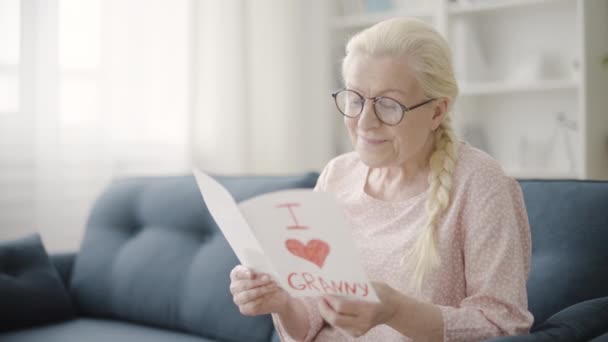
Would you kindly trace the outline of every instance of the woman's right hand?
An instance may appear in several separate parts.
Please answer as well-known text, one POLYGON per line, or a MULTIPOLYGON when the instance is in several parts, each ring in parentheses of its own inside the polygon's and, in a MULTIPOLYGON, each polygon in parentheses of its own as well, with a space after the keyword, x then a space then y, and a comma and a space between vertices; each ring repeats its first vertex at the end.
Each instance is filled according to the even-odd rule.
POLYGON ((275 282, 270 275, 261 273, 256 273, 252 270, 238 264, 230 273, 231 282, 230 287, 234 303, 238 306, 241 313, 245 315, 252 316, 273 313, 278 313, 286 308, 290 299, 290 295, 275 282))

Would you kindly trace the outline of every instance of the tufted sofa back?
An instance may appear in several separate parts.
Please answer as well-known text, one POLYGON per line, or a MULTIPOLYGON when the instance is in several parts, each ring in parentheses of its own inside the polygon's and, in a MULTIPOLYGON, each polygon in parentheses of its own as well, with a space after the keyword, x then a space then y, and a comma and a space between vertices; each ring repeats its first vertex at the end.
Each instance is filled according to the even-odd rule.
POLYGON ((608 296, 608 249, 605 245, 608 241, 608 182, 601 181, 551 180, 525 180, 520 181, 528 214, 532 237, 532 249, 531 272, 527 283, 529 307, 535 318, 535 327, 559 311, 572 305, 590 299, 608 296))
MULTIPOLYGON (((208 212, 192 175, 178 177, 134 178, 115 181, 98 199, 90 215, 84 240, 76 260, 70 284, 70 290, 81 315, 121 319, 185 332, 220 341, 269 341, 273 330, 269 316, 243 317, 233 303, 229 291, 229 273, 238 261, 208 212)), ((262 193, 289 188, 312 188, 319 174, 309 173, 296 176, 277 176, 215 177, 240 201, 262 193)))

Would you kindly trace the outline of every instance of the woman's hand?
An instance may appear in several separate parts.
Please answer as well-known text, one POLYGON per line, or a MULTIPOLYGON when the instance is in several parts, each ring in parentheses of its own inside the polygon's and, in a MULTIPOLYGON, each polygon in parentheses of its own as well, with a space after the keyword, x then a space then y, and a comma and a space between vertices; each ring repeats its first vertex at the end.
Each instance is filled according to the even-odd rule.
POLYGON ((340 330, 344 333, 353 337, 358 337, 364 335, 371 329, 377 325, 385 324, 395 316, 398 306, 398 300, 395 300, 400 293, 386 284, 379 282, 372 282, 373 286, 380 300, 380 303, 375 303, 335 296, 325 296, 317 302, 320 313, 324 320, 334 327, 340 330))
POLYGON ((241 265, 237 265, 230 273, 231 282, 230 287, 234 303, 238 306, 241 313, 245 315, 252 316, 266 314, 275 312, 279 312, 285 308, 290 298, 289 294, 285 291, 267 274, 257 273, 241 265))

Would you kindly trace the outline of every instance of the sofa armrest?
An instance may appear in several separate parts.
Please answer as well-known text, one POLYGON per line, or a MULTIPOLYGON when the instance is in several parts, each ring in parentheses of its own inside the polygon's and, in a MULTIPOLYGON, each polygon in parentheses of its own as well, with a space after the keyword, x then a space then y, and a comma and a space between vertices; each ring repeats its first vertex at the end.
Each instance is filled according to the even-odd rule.
POLYGON ((69 283, 71 276, 76 255, 76 252, 69 252, 65 253, 50 254, 51 261, 58 272, 66 288, 69 288, 69 283))
POLYGON ((605 322, 608 322, 608 296, 594 299, 581 302, 564 309, 537 326, 531 334, 497 338, 486 342, 497 342, 567 342, 588 341, 603 334, 608 333, 608 327, 605 322))

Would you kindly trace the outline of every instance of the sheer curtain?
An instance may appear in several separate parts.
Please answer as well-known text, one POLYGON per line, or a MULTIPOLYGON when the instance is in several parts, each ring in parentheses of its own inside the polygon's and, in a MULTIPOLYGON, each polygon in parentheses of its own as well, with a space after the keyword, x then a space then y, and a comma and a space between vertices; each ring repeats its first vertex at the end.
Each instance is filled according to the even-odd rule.
POLYGON ((32 231, 40 231, 48 249, 55 250, 76 249, 82 237, 85 220, 93 201, 112 178, 130 175, 181 174, 189 172, 191 167, 190 121, 192 117, 191 0, 0 0, 0 18, 11 49, 0 49, 0 162, 0 239, 10 238, 32 231))
POLYGON ((335 111, 330 95, 332 83, 328 18, 332 2, 324 0, 222 0, 222 1, 196 1, 196 39, 197 45, 195 61, 197 66, 193 146, 196 165, 206 170, 224 173, 248 173, 281 174, 321 169, 336 151, 334 132, 336 123, 341 125, 341 118, 335 111))
POLYGON ((329 95, 331 88, 328 17, 330 4, 324 0, 201 0, 0 0, 0 241, 39 230, 49 250, 77 249, 84 232, 85 221, 94 200, 112 178, 130 175, 188 174, 193 165, 214 173, 235 174, 251 173, 282 174, 320 169, 335 153, 333 131, 338 118, 329 95))

